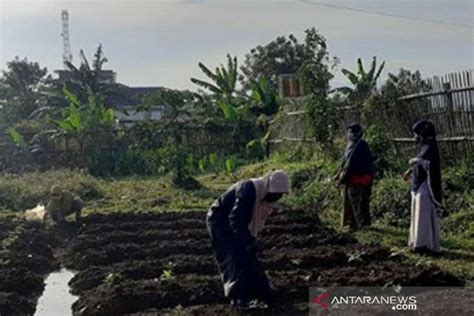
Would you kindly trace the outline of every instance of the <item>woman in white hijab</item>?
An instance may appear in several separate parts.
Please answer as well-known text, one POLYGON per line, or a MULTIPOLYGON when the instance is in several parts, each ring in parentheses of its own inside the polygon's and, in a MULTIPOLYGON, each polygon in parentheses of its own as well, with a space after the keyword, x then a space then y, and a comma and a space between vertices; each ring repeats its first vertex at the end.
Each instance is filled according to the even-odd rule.
POLYGON ((225 295, 231 299, 231 304, 240 309, 257 308, 265 308, 271 300, 271 289, 269 280, 258 262, 256 255, 259 249, 256 239, 257 235, 263 228, 268 217, 273 211, 275 207, 274 203, 281 198, 284 194, 289 193, 290 184, 288 175, 282 170, 268 172, 264 177, 238 182, 232 186, 212 204, 207 215, 207 225, 223 282, 225 295))

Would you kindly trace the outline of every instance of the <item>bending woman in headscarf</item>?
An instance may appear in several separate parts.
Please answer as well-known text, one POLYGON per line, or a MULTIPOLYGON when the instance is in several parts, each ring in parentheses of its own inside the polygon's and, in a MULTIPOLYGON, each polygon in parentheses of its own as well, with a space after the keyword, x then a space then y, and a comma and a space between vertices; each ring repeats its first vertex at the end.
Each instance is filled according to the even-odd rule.
POLYGON ((260 178, 241 181, 232 186, 212 204, 207 215, 207 225, 224 286, 225 296, 231 298, 231 304, 238 308, 264 308, 271 300, 271 289, 269 281, 258 261, 256 255, 260 248, 255 238, 264 226, 265 222, 275 207, 273 203, 280 199, 284 194, 289 192, 289 177, 284 171, 273 171, 260 178))
POLYGON ((340 184, 344 185, 344 189, 343 193, 344 199, 344 209, 342 215, 342 226, 349 226, 351 230, 356 230, 363 227, 370 226, 371 222, 370 211, 370 201, 373 181, 374 179, 374 167, 373 165, 374 159, 368 144, 363 138, 363 130, 361 124, 352 124, 347 128, 348 142, 341 166, 335 178, 340 184))
POLYGON ((442 194, 441 181, 441 174, 439 150, 436 139, 436 133, 434 125, 430 122, 425 120, 421 120, 415 124, 412 128, 417 138, 422 143, 418 154, 416 158, 412 158, 409 162, 412 167, 405 172, 404 177, 407 181, 412 175, 412 190, 411 221, 409 239, 408 245, 418 252, 440 252, 440 234, 438 220, 438 213, 441 209, 442 194))

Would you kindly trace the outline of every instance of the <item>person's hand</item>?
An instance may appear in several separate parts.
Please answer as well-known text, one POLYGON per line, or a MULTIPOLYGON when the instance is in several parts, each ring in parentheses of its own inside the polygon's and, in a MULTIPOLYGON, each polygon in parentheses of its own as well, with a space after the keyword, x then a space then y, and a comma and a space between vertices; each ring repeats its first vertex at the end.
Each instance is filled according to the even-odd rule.
POLYGON ((262 250, 262 249, 259 243, 255 240, 252 241, 246 246, 246 250, 250 253, 256 254, 261 252, 262 250))
POLYGON ((408 168, 408 170, 404 172, 403 177, 403 178, 405 181, 409 181, 411 177, 412 171, 411 167, 409 170, 408 168))
POLYGON ((419 158, 415 157, 416 158, 412 158, 409 160, 409 164, 412 166, 418 162, 419 160, 419 158))

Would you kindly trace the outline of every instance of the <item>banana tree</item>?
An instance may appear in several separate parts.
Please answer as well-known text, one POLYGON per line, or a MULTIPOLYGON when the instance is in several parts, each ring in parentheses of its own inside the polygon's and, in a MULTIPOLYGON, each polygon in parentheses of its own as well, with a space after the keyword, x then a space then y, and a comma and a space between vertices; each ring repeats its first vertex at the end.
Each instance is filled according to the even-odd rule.
POLYGON ((91 65, 85 55, 83 50, 80 51, 81 62, 79 66, 76 66, 70 62, 66 62, 66 66, 69 72, 69 77, 65 84, 69 90, 73 92, 79 98, 81 102, 87 102, 89 95, 88 90, 95 94, 101 94, 106 98, 112 95, 118 95, 116 84, 106 83, 101 81, 101 74, 103 71, 103 65, 109 61, 104 55, 103 50, 101 45, 99 45, 94 55, 94 58, 91 65))
POLYGON ((82 103, 77 96, 66 88, 64 88, 63 92, 70 105, 63 111, 61 120, 52 120, 53 125, 57 128, 47 131, 51 138, 55 138, 59 136, 68 136, 74 139, 79 145, 81 153, 85 153, 85 150, 91 147, 97 147, 102 139, 100 136, 105 132, 109 131, 114 128, 116 122, 115 117, 115 110, 108 108, 104 105, 104 98, 99 94, 94 94, 89 88, 88 92, 89 94, 87 103, 82 103))
POLYGON ((213 72, 206 66, 201 61, 198 65, 201 70, 212 82, 209 82, 195 78, 191 78, 191 81, 195 84, 225 99, 230 99, 234 95, 236 90, 237 76, 237 58, 235 57, 232 58, 228 53, 227 58, 227 68, 223 64, 216 68, 214 72, 213 72))
POLYGON ((346 95, 349 102, 354 105, 361 108, 365 101, 373 94, 376 89, 377 80, 380 76, 386 62, 384 62, 377 68, 377 63, 376 56, 374 56, 369 71, 365 71, 361 58, 357 60, 358 69, 356 73, 344 68, 341 72, 348 78, 352 85, 352 87, 344 87, 336 89, 337 91, 341 92, 346 95))
POLYGON ((191 82, 202 88, 206 89, 212 93, 215 99, 215 104, 222 114, 225 119, 233 121, 244 115, 245 115, 245 109, 240 104, 239 99, 236 95, 236 88, 238 76, 238 65, 236 57, 231 57, 228 53, 227 58, 227 66, 221 65, 216 68, 214 72, 202 63, 197 64, 201 70, 211 81, 206 81, 195 78, 191 78, 191 82))
POLYGON ((252 103, 252 110, 255 112, 267 115, 272 115, 278 112, 279 106, 279 102, 278 98, 277 93, 271 82, 266 77, 262 77, 256 82, 252 82, 252 90, 250 100, 252 103))

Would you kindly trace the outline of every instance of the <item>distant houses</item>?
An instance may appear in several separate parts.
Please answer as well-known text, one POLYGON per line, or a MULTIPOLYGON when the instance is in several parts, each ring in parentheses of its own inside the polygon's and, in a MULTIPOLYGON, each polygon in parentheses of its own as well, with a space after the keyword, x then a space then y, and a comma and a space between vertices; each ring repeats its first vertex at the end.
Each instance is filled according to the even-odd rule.
POLYGON ((138 110, 142 97, 156 92, 162 88, 160 87, 132 87, 120 84, 119 84, 114 94, 108 97, 107 101, 107 105, 117 109, 116 115, 120 125, 123 125, 127 127, 133 126, 137 122, 151 120, 159 120, 162 118, 164 110, 164 106, 160 105, 156 105, 147 110, 138 110))
MULTIPOLYGON (((142 97, 153 93, 163 88, 159 87, 131 87, 117 82, 117 74, 112 70, 102 70, 99 75, 98 82, 102 84, 114 85, 113 93, 107 97, 106 103, 107 105, 116 109, 116 115, 119 125, 127 127, 133 126, 137 122, 149 120, 159 120, 163 117, 164 108, 162 105, 158 105, 150 107, 146 110, 139 110, 138 108, 142 101, 142 97)), ((71 80, 71 74, 69 70, 58 70, 54 72, 58 75, 57 80, 58 84, 71 80)))

